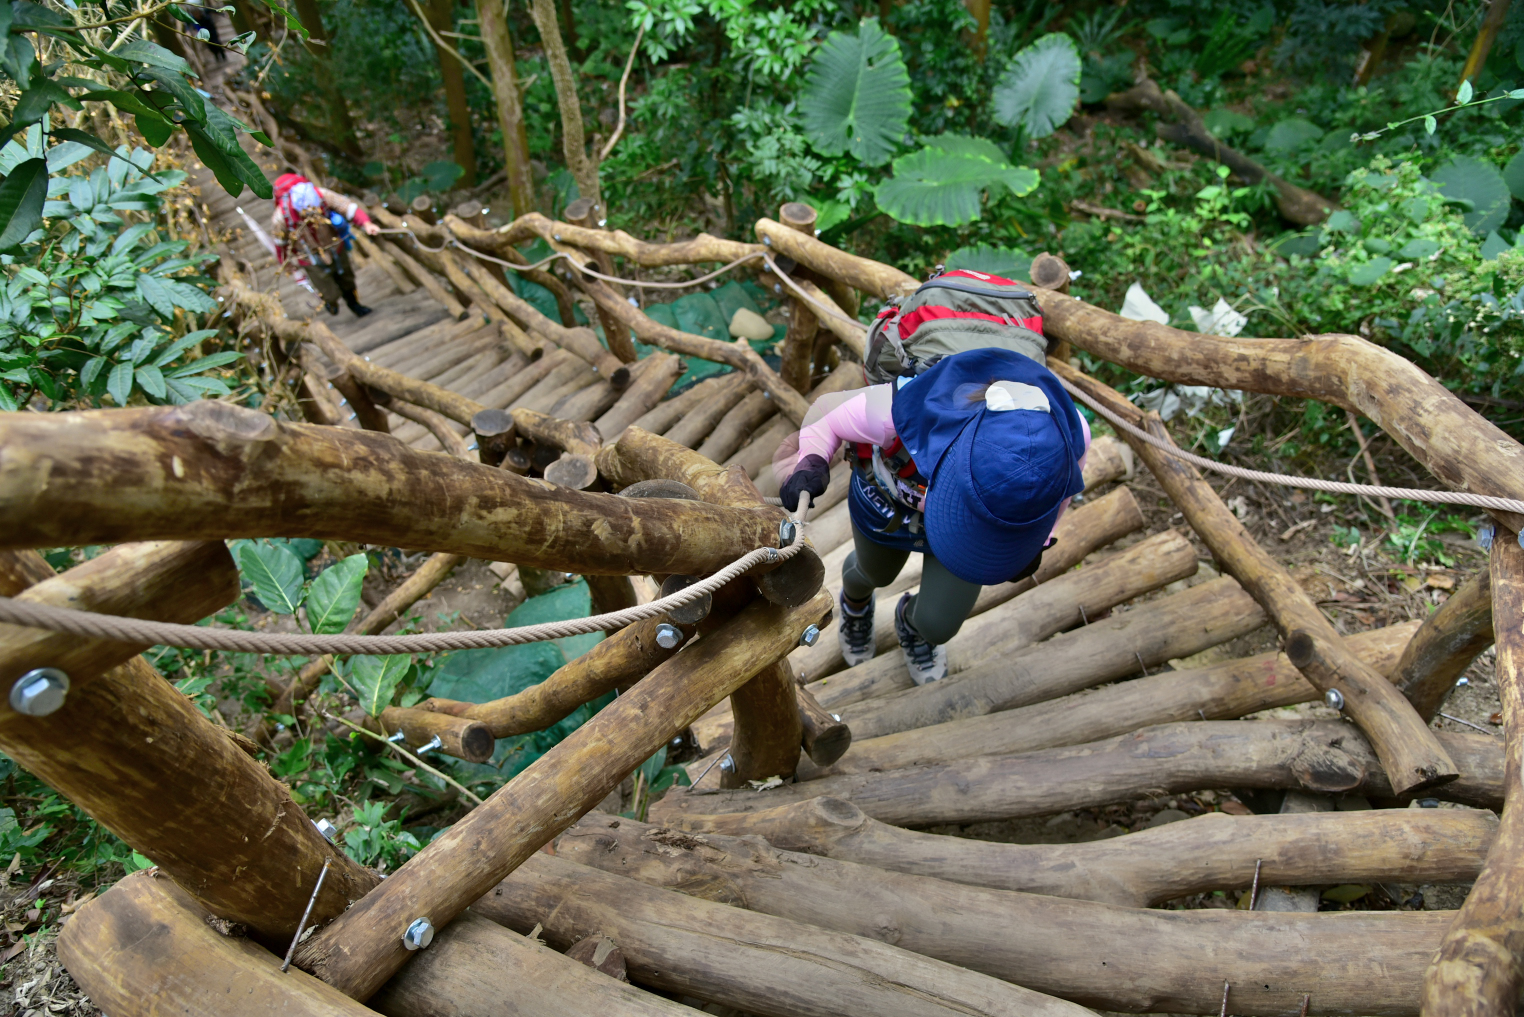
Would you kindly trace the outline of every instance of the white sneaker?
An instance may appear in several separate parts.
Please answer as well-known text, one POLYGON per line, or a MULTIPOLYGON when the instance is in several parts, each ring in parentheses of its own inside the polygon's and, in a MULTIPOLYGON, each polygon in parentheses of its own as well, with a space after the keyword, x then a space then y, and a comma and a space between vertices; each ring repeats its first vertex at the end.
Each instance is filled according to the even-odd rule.
POLYGON ((876 653, 875 624, 874 620, 875 604, 871 598, 865 608, 855 613, 851 610, 843 591, 838 600, 837 636, 842 655, 848 667, 854 667, 873 659, 876 653))
POLYGON ((900 644, 907 668, 915 684, 919 686, 944 678, 948 672, 947 654, 944 646, 930 644, 917 633, 905 617, 911 594, 906 593, 898 603, 895 614, 895 631, 900 644))

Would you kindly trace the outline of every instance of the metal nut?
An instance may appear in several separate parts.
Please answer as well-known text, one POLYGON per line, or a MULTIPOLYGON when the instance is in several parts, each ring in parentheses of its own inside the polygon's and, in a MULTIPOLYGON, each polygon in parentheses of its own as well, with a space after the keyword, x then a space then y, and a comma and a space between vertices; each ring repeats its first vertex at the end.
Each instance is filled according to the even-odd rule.
POLYGON ((786 519, 779 523, 779 538, 781 543, 785 546, 792 544, 797 534, 797 525, 791 520, 786 519))
POLYGON ((829 714, 835 722, 841 722, 841 715, 838 713, 829 714))
POLYGON ((821 633, 817 625, 811 624, 802 633, 799 640, 800 645, 807 647, 813 647, 819 640, 821 633))
POLYGON ((443 747, 443 743, 440 736, 436 734, 426 743, 421 746, 416 750, 418 755, 422 755, 431 752, 437 751, 443 747))
POLYGON ((331 842, 337 833, 337 829, 327 818, 322 818, 315 821, 314 825, 320 833, 325 839, 331 842))
POLYGON ((669 623, 661 623, 656 630, 656 641, 658 646, 664 649, 674 649, 682 644, 684 638, 680 629, 669 623))
POLYGON ((721 760, 719 764, 721 771, 727 773, 734 772, 735 768, 735 763, 733 757, 727 753, 721 760))
POLYGON ((12 687, 9 698, 11 707, 17 712, 27 716, 42 717, 50 715, 63 705, 70 686, 69 678, 63 671, 48 666, 29 671, 16 680, 12 687))
POLYGON ((428 918, 416 918, 407 928, 402 937, 402 941, 405 948, 410 951, 415 951, 423 949, 429 946, 434 936, 434 928, 428 918))
POLYGON ((1345 704, 1345 698, 1339 690, 1335 689, 1330 689, 1325 692, 1324 698, 1326 703, 1330 708, 1343 711, 1345 704))

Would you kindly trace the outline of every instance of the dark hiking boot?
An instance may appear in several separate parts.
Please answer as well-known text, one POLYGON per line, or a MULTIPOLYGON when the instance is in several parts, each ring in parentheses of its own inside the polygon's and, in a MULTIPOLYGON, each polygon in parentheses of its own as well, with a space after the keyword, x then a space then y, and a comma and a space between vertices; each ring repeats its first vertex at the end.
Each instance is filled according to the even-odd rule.
POLYGON ((895 614, 895 631, 910 675, 917 687, 944 678, 948 670, 946 647, 927 642, 909 623, 906 614, 912 595, 908 593, 899 600, 895 614))

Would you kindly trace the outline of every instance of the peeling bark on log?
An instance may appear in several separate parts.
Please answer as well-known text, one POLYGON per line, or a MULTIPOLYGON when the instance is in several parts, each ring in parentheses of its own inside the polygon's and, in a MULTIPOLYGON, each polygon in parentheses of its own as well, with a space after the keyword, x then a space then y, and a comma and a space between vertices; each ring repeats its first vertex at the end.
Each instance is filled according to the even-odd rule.
POLYGON ((646 358, 640 374, 620 396, 613 406, 594 421, 594 427, 606 442, 616 440, 624 431, 661 401, 687 367, 681 359, 673 354, 656 353, 646 358))
MULTIPOLYGON (((678 648, 664 649, 656 643, 656 629, 664 620, 656 618, 634 623, 604 639, 583 654, 559 668, 545 680, 514 695, 482 704, 435 698, 423 701, 417 708, 474 720, 487 724, 495 739, 542 730, 562 719, 583 704, 636 681, 673 656, 678 648)), ((684 636, 693 634, 690 626, 684 636)))
POLYGON ((1098 901, 1129 907, 1151 907, 1189 894, 1250 889, 1258 866, 1262 884, 1295 886, 1371 882, 1468 882, 1475 879, 1498 830, 1497 818, 1486 810, 1382 810, 1232 817, 1220 812, 1108 839, 1076 844, 1011 844, 909 831, 870 818, 848 800, 826 797, 750 814, 673 817, 675 829, 732 836, 760 836, 775 848, 976 886, 1098 901))
POLYGON ((118 1017, 151 1017, 170 1013, 195 1017, 260 1017, 273 1013, 298 1017, 373 1017, 375 1012, 299 970, 281 973, 279 957, 248 939, 220 934, 207 923, 207 912, 168 879, 156 879, 150 871, 138 871, 115 884, 110 891, 83 906, 60 932, 57 943, 59 958, 93 1003, 118 1017))
POLYGON ((756 221, 755 232, 764 244, 774 252, 784 255, 824 276, 839 280, 854 288, 881 298, 908 295, 920 284, 916 279, 888 265, 842 251, 812 237, 807 237, 772 219, 763 218, 756 221))
POLYGON ((1424 977, 1423 1017, 1507 1017, 1516 1011, 1524 983, 1524 816, 1524 629, 1524 552, 1512 533, 1498 532, 1492 543, 1490 565, 1494 618, 1506 620, 1497 628, 1497 681, 1503 711, 1506 766, 1504 778, 1505 799, 1500 828, 1483 869, 1445 935, 1424 977))
MULTIPOLYGON (((238 574, 225 545, 217 542, 153 542, 122 544, 63 573, 44 580, 18 594, 17 599, 28 602, 138 618, 193 623, 239 598, 238 574)), ((19 676, 38 667, 55 667, 71 677, 71 694, 105 670, 126 661, 149 648, 148 644, 128 644, 0 623, 0 686, 8 691, 19 676)), ((0 719, 35 721, 14 712, 7 697, 0 705, 0 719)), ((73 738, 59 744, 72 744, 73 738)))
MULTIPOLYGON (((1311 994, 1310 1014, 1416 1015, 1421 969, 1441 935, 1446 916, 1421 913, 1266 914, 1218 910, 1159 911, 974 887, 773 849, 760 840, 689 834, 593 815, 558 839, 559 857, 710 899, 813 925, 891 942, 897 946, 1104 1010, 1218 1014, 1225 979, 1231 982, 1230 1012, 1253 1014, 1297 1013, 1304 993, 1311 994)), ((773 793, 746 793, 764 801, 773 793)))
MULTIPOLYGON (((681 814, 750 812, 826 795, 849 799, 871 817, 899 826, 965 823, 1043 815, 1134 800, 1144 797, 1226 787, 1293 789, 1322 793, 1355 792, 1374 797, 1394 797, 1391 785, 1365 740, 1351 726, 1337 722, 1265 721, 1193 722, 1161 725, 1102 741, 1004 756, 984 756, 917 768, 819 778, 758 793, 750 791, 693 792, 676 787, 650 809, 653 823, 681 814)), ((1480 808, 1498 808, 1502 800, 1502 747, 1487 735, 1443 735, 1443 744, 1462 750, 1472 765, 1458 780, 1425 793, 1480 808)))
MULTIPOLYGON (((1370 669, 1345 647, 1341 637, 1299 584, 1269 553, 1262 549, 1196 468, 1136 438, 1130 444, 1226 571, 1232 574, 1265 610, 1284 637, 1287 656, 1313 685, 1325 692, 1335 688, 1343 695, 1343 709, 1371 739, 1399 794, 1451 781, 1456 770, 1422 717, 1392 684, 1370 669)), ((1061 367, 1061 373, 1120 410, 1124 407, 1137 418, 1135 408, 1109 387, 1061 367)), ((1152 435, 1169 443, 1169 434, 1156 413, 1141 418, 1152 435)))
POLYGON ((778 546, 778 525, 787 515, 779 508, 746 509, 659 500, 634 500, 554 488, 492 468, 408 449, 387 435, 274 421, 262 414, 215 401, 183 406, 74 413, 4 415, 0 426, 0 542, 9 547, 68 546, 145 538, 318 537, 431 549, 582 574, 707 574, 760 546, 778 546))
MULTIPOLYGON (((1144 520, 1135 498, 1129 490, 1123 488, 1073 508, 1060 519, 1054 533, 1057 543, 1044 553, 1044 560, 1034 577, 1015 583, 1006 583, 984 588, 970 614, 976 617, 1013 598, 1066 574, 1091 553, 1143 528, 1144 520)), ((796 650, 791 656, 791 664, 804 673, 806 682, 813 682, 843 670, 844 664, 838 640, 824 637, 815 647, 796 650)), ((875 612, 875 639, 878 652, 885 653, 898 645, 893 632, 892 603, 878 605, 875 612)), ((828 567, 828 583, 834 595, 840 591, 839 561, 836 568, 828 567)), ((920 562, 917 556, 906 569, 918 569, 920 562)), ((817 547, 827 547, 824 540, 814 537, 817 547)))
POLYGON ((1392 682, 1413 704, 1422 719, 1431 720, 1443 706, 1459 677, 1479 654, 1494 642, 1492 590, 1490 570, 1482 569, 1463 582, 1440 608, 1426 619, 1405 650, 1392 682))
MULTIPOLYGON (((327 921, 379 880, 328 844, 271 774, 133 651, 115 655, 116 666, 99 669, 106 656, 89 654, 90 645, 116 647, 100 641, 69 637, 96 666, 70 665, 71 687, 62 707, 45 717, 24 716, 6 708, 0 719, 0 749, 139 851, 220 917, 249 926, 253 937, 282 949, 292 936, 325 857, 335 861, 313 913, 313 921, 327 921), (251 831, 260 835, 256 858, 250 859, 251 831)), ((128 545, 114 549, 66 573, 40 582, 23 596, 41 602, 186 624, 216 611, 238 597, 237 574, 222 544, 194 546, 128 545)))
POLYGON ((821 929, 665 890, 539 853, 471 907, 474 911, 517 931, 543 924, 548 941, 559 947, 600 933, 617 943, 633 976, 643 983, 766 1017, 994 1017, 1093 1017, 1090 1010, 870 939, 821 929))
POLYGON ((297 963, 353 997, 366 999, 409 959, 400 939, 401 932, 416 915, 426 914, 441 928, 555 835, 604 798, 629 773, 709 707, 786 653, 799 629, 824 617, 831 607, 823 595, 792 611, 758 601, 681 655, 659 667, 440 836, 330 926, 298 947, 297 963))
MULTIPOLYGON (((936 763, 982 755, 1001 755, 1090 742, 1154 725, 1194 720, 1231 720, 1264 710, 1321 699, 1321 695, 1281 653, 1267 653, 1195 669, 1164 672, 1006 711, 859 740, 835 766, 818 770, 804 769, 799 779, 844 773, 860 773, 936 763)), ((1404 645, 1419 623, 1411 622, 1348 637, 1350 647, 1380 674, 1391 674, 1404 645)))
POLYGON ((745 787, 748 780, 766 780, 775 776, 787 779, 792 777, 800 759, 803 733, 796 688, 787 661, 783 659, 771 664, 731 694, 731 702, 735 728, 731 744, 732 768, 721 775, 721 786, 733 788, 745 787))
POLYGON ((1134 674, 1139 670, 1194 653, 1248 633, 1263 624, 1264 616, 1257 604, 1230 578, 1221 578, 1145 604, 999 659, 989 659, 947 680, 846 705, 833 703, 829 683, 815 691, 822 705, 842 714, 860 739, 1006 710, 1053 698, 1134 674))
MULTIPOLYGON (((1045 331, 1085 351, 1139 373, 1177 383, 1200 384, 1318 400, 1352 410, 1375 422, 1440 480, 1455 489, 1524 500, 1524 447, 1478 414, 1432 377, 1398 354, 1355 336, 1337 334, 1288 339, 1206 336, 1150 322, 1133 322, 1087 303, 1049 291, 1039 291, 1045 331)), ((1524 523, 1524 517, 1494 512, 1512 530, 1524 523)), ((1072 379, 1060 364, 1054 371, 1072 379)))

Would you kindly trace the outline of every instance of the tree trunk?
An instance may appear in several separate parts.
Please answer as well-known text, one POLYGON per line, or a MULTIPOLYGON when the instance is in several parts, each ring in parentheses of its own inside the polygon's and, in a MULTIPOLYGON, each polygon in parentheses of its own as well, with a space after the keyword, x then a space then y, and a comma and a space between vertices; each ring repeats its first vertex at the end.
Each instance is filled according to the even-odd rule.
POLYGON ((330 140, 352 158, 358 159, 362 154, 344 97, 333 77, 331 39, 324 26, 317 0, 295 0, 296 14, 309 33, 306 48, 311 57, 315 81, 324 101, 330 140))
POLYGON ((974 19, 976 25, 973 42, 973 50, 980 63, 986 62, 988 35, 991 5, 990 0, 965 0, 966 7, 974 19))
MULTIPOLYGON (((77 648, 66 666, 71 685, 61 708, 45 716, 26 716, 6 708, 0 719, 0 749, 140 852, 219 917, 249 926, 251 936, 273 948, 285 949, 326 857, 334 863, 313 912, 313 921, 323 923, 375 885, 377 878, 329 845, 267 770, 129 647, 70 636, 77 648), (249 837, 260 836, 256 852, 249 837)), ((194 545, 124 545, 31 588, 22 597, 36 602, 181 623, 194 622, 238 597, 238 575, 222 544, 194 545)))
POLYGON ((1511 0, 1486 0, 1487 12, 1477 36, 1469 52, 1460 76, 1460 84, 1475 78, 1485 66, 1492 47, 1499 33, 1507 21, 1511 0))
POLYGON ((1230 579, 1224 577, 1142 605, 1020 651, 1005 659, 992 658, 972 667, 955 680, 908 689, 849 705, 836 704, 829 683, 815 692, 824 707, 842 713, 860 739, 1006 710, 1050 699, 1124 677, 1200 651, 1253 631, 1265 621, 1259 606, 1230 579))
MULTIPOLYGON (((650 809, 653 823, 683 813, 748 812, 827 795, 849 799, 873 818, 899 826, 984 822, 1092 808, 1154 796, 1228 787, 1292 789, 1320 793, 1353 792, 1374 797, 1394 797, 1392 787, 1367 743, 1346 723, 1266 720, 1194 722, 1161 725, 1105 740, 1011 755, 973 757, 930 766, 819 778, 756 793, 750 790, 697 793, 675 788, 650 809)), ((1431 796, 1484 808, 1500 807, 1503 787, 1501 747, 1486 735, 1444 735, 1441 742, 1473 758, 1474 765, 1457 781, 1427 792, 1431 796)))
POLYGON ((598 165, 588 155, 585 142, 581 106, 575 77, 560 30, 554 0, 531 0, 530 10, 539 31, 556 91, 562 126, 563 150, 567 166, 577 183, 581 196, 593 202, 600 212, 604 211, 598 177, 598 165))
MULTIPOLYGON (((1221 564, 1250 592, 1283 634, 1287 655, 1312 684, 1325 693, 1335 689, 1342 695, 1343 709, 1370 738, 1398 792, 1403 794, 1452 780, 1457 771, 1422 718, 1400 692, 1346 648, 1340 636, 1303 589, 1270 554, 1261 548, 1195 467, 1129 435, 1131 445, 1221 564)), ((1072 379, 1080 376, 1088 393, 1105 395, 1107 403, 1136 415, 1137 411, 1116 392, 1060 364, 1060 375, 1072 379)), ((1141 419, 1154 436, 1168 442, 1170 437, 1156 413, 1141 419)))
POLYGON ((776 848, 964 884, 1146 908, 1191 894, 1251 889, 1258 868, 1261 884, 1290 886, 1393 882, 1468 882, 1475 879, 1498 830, 1496 816, 1482 810, 1381 810, 1234 817, 1218 812, 1106 840, 1074 844, 1010 844, 905 830, 872 819, 847 800, 825 797, 750 814, 677 817, 677 829, 730 836, 759 836, 776 848))
MULTIPOLYGON (((1422 969, 1440 938, 1446 917, 1432 914, 1369 912, 1272 916, 1225 910, 1158 911, 966 886, 812 856, 774 850, 759 840, 683 834, 599 815, 589 817, 557 841, 558 857, 810 925, 893 942, 900 947, 1106 1011, 1218 1014, 1225 980, 1231 982, 1230 1013, 1298 1013, 1304 993, 1311 993, 1311 1014, 1415 1015, 1422 969)), ((745 793, 764 801, 778 792, 745 793)))
POLYGON ((1091 1011, 949 964, 929 959, 868 938, 829 931, 664 890, 540 853, 472 906, 472 910, 517 931, 542 925, 548 942, 561 949, 598 933, 617 943, 635 980, 674 994, 690 996, 764 1017, 989 1017, 1085 1017, 1091 1011))
POLYGON ((336 922, 298 947, 298 963, 354 998, 370 997, 409 958, 398 932, 421 913, 442 927, 569 824, 608 795, 625 777, 709 707, 786 653, 805 624, 816 623, 831 609, 823 595, 792 611, 758 601, 689 650, 658 668, 539 759, 470 814, 442 834, 336 922))
MULTIPOLYGON (((454 160, 464 171, 457 186, 469 188, 476 184, 477 171, 471 118, 465 90, 464 70, 456 57, 436 42, 435 49, 439 64, 450 124, 454 160)), ((436 32, 454 31, 455 0, 430 0, 427 9, 430 22, 436 32)))
POLYGON ((8 452, 0 468, 0 538, 8 547, 52 547, 142 539, 221 539, 233 537, 308 536, 435 550, 584 574, 708 574, 759 547, 778 547, 783 510, 770 507, 738 508, 552 489, 501 470, 406 448, 389 436, 354 430, 285 423, 230 404, 206 401, 183 406, 46 414, 12 414, 0 419, 0 443, 8 452))
MULTIPOLYGON (((840 773, 857 773, 894 769, 985 755, 1001 755, 1084 743, 1159 724, 1192 720, 1228 720, 1262 711, 1316 700, 1322 698, 1281 653, 1272 652, 1193 669, 1173 670, 1010 710, 859 740, 836 765, 825 770, 805 770, 800 779, 840 773)), ((1416 622, 1349 636, 1350 648, 1381 674, 1391 674, 1416 622)))
POLYGON ((490 0, 476 0, 479 26, 486 51, 498 116, 513 214, 517 217, 533 212, 537 203, 531 167, 521 93, 517 75, 514 46, 506 15, 506 5, 490 0))
POLYGON ((1405 650, 1392 682, 1413 704, 1422 719, 1431 720, 1443 706, 1460 676, 1478 655, 1494 642, 1492 593, 1490 570, 1482 569, 1463 582, 1440 608, 1426 619, 1405 650))
POLYGON ((1524 724, 1524 636, 1518 620, 1524 616, 1524 552, 1513 533, 1498 532, 1492 542, 1490 567, 1494 617, 1510 621, 1498 628, 1496 677, 1502 706, 1506 750, 1505 799, 1501 824, 1482 872, 1453 921, 1424 977, 1424 1017, 1504 1017, 1516 1011, 1524 980, 1524 854, 1524 724))
MULTIPOLYGON (((1065 575, 1088 555, 1144 527, 1143 516, 1132 493, 1124 488, 1072 508, 1060 519, 1053 534, 1057 543, 1045 552, 1040 569, 1028 580, 985 587, 970 614, 974 618, 1017 596, 1065 575)), ((842 671, 845 667, 838 640, 827 637, 811 648, 802 648, 791 654, 791 662, 809 683, 842 671)), ((893 631, 892 601, 875 609, 875 640, 878 653, 885 653, 898 645, 893 631)), ((840 591, 839 559, 828 561, 828 583, 834 595, 840 591)), ((919 557, 901 571, 901 577, 918 576, 919 557)), ((847 673, 835 685, 853 684, 853 674, 847 673)), ((851 550, 844 541, 842 550, 829 556, 833 560, 851 550)), ((842 697, 837 703, 850 701, 842 697)))

